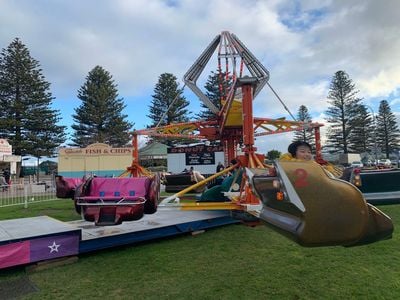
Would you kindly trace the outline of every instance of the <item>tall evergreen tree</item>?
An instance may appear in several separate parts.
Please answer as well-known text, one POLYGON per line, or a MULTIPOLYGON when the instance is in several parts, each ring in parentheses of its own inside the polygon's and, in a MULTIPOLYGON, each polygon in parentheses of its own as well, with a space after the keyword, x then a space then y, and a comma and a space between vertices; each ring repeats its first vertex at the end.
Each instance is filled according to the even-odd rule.
POLYGON ((328 103, 332 105, 326 111, 327 119, 326 117, 327 122, 331 124, 328 130, 326 148, 331 152, 337 152, 348 153, 354 151, 351 147, 349 139, 349 136, 353 128, 351 122, 356 116, 359 111, 357 109, 359 103, 361 99, 356 97, 358 92, 355 88, 355 85, 349 77, 347 73, 343 71, 337 71, 334 75, 330 86, 330 90, 328 96, 328 103))
POLYGON ((374 129, 373 118, 369 113, 366 106, 362 104, 358 104, 354 106, 355 113, 355 117, 349 121, 350 126, 352 129, 348 136, 349 140, 349 148, 358 153, 372 152, 373 149, 375 128, 374 129))
MULTIPOLYGON (((218 70, 216 72, 212 71, 211 72, 206 83, 204 87, 206 91, 205 94, 215 106, 220 110, 222 106, 221 100, 226 98, 230 88, 232 84, 231 76, 227 76, 227 74, 218 70)), ((202 111, 196 116, 200 119, 206 119, 215 118, 216 116, 203 102, 201 104, 202 111)))
POLYGON ((75 123, 71 126, 74 131, 72 140, 74 146, 85 147, 92 143, 98 142, 107 144, 116 147, 120 147, 126 145, 129 141, 129 131, 133 125, 126 120, 127 115, 123 114, 123 110, 126 106, 122 98, 118 98, 117 86, 114 82, 110 73, 100 66, 96 66, 91 70, 86 78, 86 82, 82 85, 78 92, 78 97, 82 102, 80 106, 76 108, 73 117, 75 123))
POLYGON ((189 111, 185 108, 190 104, 183 95, 183 90, 179 88, 177 79, 172 73, 164 73, 159 76, 158 82, 155 87, 150 107, 150 112, 148 116, 152 121, 151 127, 167 125, 168 124, 188 121, 189 111))
POLYGON ((394 151, 399 149, 400 145, 400 134, 396 120, 396 118, 391 109, 387 101, 385 100, 381 100, 379 108, 379 112, 376 119, 377 123, 377 143, 380 148, 385 152, 387 158, 389 158, 390 153, 394 151))
POLYGON ((32 58, 28 49, 18 38, 15 38, 8 47, 2 50, 0 60, 0 137, 8 139, 12 145, 14 154, 19 155, 30 155, 39 158, 43 156, 53 156, 58 146, 65 141, 65 127, 57 125, 60 120, 60 115, 59 111, 51 109, 52 100, 54 99, 50 91, 50 84, 46 81, 39 64, 39 62, 32 58))
MULTIPOLYGON (((309 129, 302 129, 304 130, 296 131, 293 140, 293 142, 298 141, 303 141, 309 143, 314 149, 315 147, 315 142, 314 133, 312 129, 308 130, 309 129)), ((307 108, 305 105, 301 105, 299 108, 297 115, 297 120, 299 121, 308 122, 312 122, 312 120, 307 108)))
POLYGON ((266 155, 267 159, 271 161, 277 159, 281 156, 281 152, 277 150, 270 150, 266 155))
MULTIPOLYGON (((189 104, 183 94, 183 89, 179 87, 176 77, 170 73, 162 73, 159 77, 154 90, 153 98, 149 107, 149 115, 147 115, 152 121, 150 127, 163 126, 174 123, 187 122, 189 119, 189 111, 186 109, 189 104)), ((158 138, 153 138, 150 140, 154 140, 171 145, 176 141, 168 139, 158 138)))

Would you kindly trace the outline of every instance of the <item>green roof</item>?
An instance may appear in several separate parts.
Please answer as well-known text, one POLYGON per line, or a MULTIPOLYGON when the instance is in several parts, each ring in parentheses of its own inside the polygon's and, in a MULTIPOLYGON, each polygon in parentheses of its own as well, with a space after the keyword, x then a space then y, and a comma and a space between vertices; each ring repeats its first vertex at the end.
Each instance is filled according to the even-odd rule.
POLYGON ((156 142, 153 142, 139 149, 139 155, 141 158, 155 156, 165 156, 165 159, 167 156, 167 150, 168 146, 164 144, 156 142))

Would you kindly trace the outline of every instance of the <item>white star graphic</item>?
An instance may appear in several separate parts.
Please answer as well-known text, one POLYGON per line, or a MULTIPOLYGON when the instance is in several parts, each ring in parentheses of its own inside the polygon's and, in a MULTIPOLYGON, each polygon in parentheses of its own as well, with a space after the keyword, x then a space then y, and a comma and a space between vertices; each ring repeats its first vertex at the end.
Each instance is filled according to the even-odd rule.
POLYGON ((53 244, 47 247, 51 248, 50 249, 50 253, 54 252, 58 252, 58 247, 60 247, 60 245, 57 245, 55 241, 53 241, 53 244))

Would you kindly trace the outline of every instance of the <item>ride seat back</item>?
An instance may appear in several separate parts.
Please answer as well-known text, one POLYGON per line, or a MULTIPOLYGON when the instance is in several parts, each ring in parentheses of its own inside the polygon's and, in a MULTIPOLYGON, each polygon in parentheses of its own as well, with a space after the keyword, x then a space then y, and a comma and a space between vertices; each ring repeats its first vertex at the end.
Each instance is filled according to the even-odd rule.
MULTIPOLYGON (((357 187, 364 193, 371 193, 394 192, 398 192, 400 189, 400 173, 398 170, 388 169, 389 170, 369 171, 365 170, 360 172, 359 174, 361 178, 361 186, 357 187)), ((352 176, 353 178, 355 174, 353 172, 352 176)))
POLYGON ((309 162, 282 162, 280 163, 295 190, 302 201, 305 208, 303 215, 302 241, 306 244, 314 244, 313 240, 317 240, 316 244, 327 244, 331 241, 343 243, 350 243, 361 238, 365 232, 368 221, 368 207, 360 191, 355 187, 347 182, 330 177, 321 166, 311 161, 309 162))
POLYGON ((166 181, 166 185, 189 185, 193 184, 193 182, 191 174, 187 173, 183 173, 181 174, 174 174, 166 175, 165 177, 166 181))
POLYGON ((62 176, 56 176, 55 180, 56 186, 56 196, 59 198, 69 198, 73 199, 74 195, 75 189, 85 181, 81 178, 66 178, 62 176))
POLYGON ((92 179, 89 192, 86 197, 81 197, 86 200, 92 200, 100 198, 104 200, 111 200, 124 198, 127 199, 136 199, 140 197, 145 198, 147 197, 149 190, 150 183, 150 179, 146 177, 130 178, 101 178, 97 177, 92 179))

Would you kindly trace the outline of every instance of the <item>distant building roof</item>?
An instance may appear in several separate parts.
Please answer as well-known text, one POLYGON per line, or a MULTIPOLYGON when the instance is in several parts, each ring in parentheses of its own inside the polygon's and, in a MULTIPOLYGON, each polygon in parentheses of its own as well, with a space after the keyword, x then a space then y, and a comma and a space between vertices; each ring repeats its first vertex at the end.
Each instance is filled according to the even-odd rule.
POLYGON ((167 150, 168 146, 164 144, 156 142, 153 142, 139 149, 139 158, 142 159, 166 159, 167 157, 167 150))

